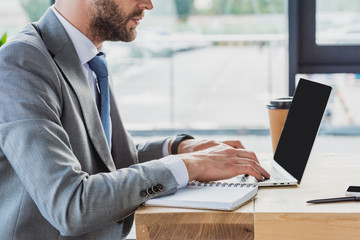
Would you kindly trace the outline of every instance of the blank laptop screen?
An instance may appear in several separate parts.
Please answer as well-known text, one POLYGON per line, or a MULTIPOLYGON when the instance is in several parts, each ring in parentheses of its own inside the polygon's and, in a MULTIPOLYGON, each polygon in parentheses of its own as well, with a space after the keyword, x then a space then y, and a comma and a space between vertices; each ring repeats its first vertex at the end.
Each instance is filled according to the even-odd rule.
POLYGON ((330 95, 332 87, 303 79, 300 79, 293 98, 289 111, 275 154, 274 159, 295 178, 300 182, 315 139, 330 95))

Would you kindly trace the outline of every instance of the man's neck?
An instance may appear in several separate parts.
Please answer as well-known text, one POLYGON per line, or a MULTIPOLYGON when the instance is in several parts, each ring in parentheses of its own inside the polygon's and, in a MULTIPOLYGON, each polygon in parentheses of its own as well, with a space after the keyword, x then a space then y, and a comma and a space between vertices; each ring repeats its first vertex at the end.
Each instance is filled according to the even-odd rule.
POLYGON ((102 45, 102 42, 96 41, 95 42, 90 33, 89 28, 90 17, 89 12, 89 8, 87 5, 87 1, 83 1, 79 0, 81 1, 56 1, 55 5, 54 6, 57 11, 71 24, 88 38, 92 41, 94 45, 98 48, 102 45))

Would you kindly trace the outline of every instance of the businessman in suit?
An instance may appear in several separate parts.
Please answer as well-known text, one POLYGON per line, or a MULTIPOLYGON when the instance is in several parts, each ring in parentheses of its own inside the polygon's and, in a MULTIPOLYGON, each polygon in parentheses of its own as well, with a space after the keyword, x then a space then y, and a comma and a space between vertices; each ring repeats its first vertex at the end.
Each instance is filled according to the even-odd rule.
POLYGON ((135 146, 124 128, 116 105, 111 86, 99 89, 103 83, 109 84, 105 56, 102 52, 102 44, 105 40, 131 42, 136 36, 136 27, 144 15, 144 11, 153 9, 152 0, 57 0, 37 23, 32 23, 0 49, 0 202, 0 239, 121 239, 126 237, 132 225, 134 211, 148 199, 173 193, 191 180, 207 181, 230 178, 243 173, 252 175, 258 179, 268 178, 269 174, 260 166, 255 154, 244 149, 239 141, 228 141, 222 142, 197 140, 185 135, 135 146))

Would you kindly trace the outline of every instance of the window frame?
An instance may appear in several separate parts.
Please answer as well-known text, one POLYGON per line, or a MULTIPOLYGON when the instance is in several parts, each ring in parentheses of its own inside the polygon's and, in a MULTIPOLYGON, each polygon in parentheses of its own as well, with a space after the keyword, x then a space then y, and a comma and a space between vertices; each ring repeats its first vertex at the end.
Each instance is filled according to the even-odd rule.
POLYGON ((295 88, 296 74, 329 73, 360 73, 360 45, 316 45, 316 0, 289 0, 288 4, 289 36, 289 95, 293 95, 295 88))

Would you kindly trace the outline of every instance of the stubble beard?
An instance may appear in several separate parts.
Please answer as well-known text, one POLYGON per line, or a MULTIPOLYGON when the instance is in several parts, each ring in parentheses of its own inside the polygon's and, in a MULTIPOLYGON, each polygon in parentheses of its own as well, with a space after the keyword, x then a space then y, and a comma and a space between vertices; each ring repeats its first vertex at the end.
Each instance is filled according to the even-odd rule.
POLYGON ((98 1, 94 1, 93 7, 91 13, 91 19, 89 29, 90 35, 93 41, 97 42, 110 41, 117 41, 130 42, 135 39, 137 34, 136 27, 127 28, 127 24, 132 18, 136 17, 143 16, 143 10, 136 11, 128 15, 112 0, 100 0, 98 1))

